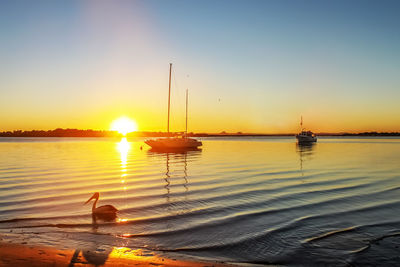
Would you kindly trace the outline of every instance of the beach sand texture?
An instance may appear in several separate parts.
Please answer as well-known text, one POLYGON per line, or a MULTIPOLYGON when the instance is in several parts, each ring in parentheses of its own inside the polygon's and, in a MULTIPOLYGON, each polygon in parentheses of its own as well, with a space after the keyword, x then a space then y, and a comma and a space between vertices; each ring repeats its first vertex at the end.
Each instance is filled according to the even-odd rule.
POLYGON ((118 266, 122 267, 129 266, 176 266, 201 267, 212 266, 219 267, 234 266, 229 264, 206 262, 198 262, 168 258, 158 255, 153 252, 140 249, 134 250, 127 248, 113 248, 112 251, 86 251, 66 249, 59 249, 51 247, 37 246, 33 246, 26 244, 16 244, 0 242, 0 266, 36 267, 59 266, 77 267, 80 266, 118 266))

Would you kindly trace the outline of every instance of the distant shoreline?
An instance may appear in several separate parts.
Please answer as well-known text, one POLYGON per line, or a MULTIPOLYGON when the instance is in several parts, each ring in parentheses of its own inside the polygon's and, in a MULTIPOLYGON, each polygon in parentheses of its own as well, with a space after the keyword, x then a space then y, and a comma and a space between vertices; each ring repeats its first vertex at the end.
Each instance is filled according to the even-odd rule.
MULTIPOLYGON (((74 129, 65 129, 57 128, 59 129, 45 131, 41 130, 24 131, 20 130, 0 132, 0 137, 122 137, 123 135, 117 132, 113 131, 84 130, 74 129)), ((247 133, 238 132, 234 133, 220 132, 222 133, 194 133, 192 132, 187 134, 187 136, 194 137, 269 137, 290 136, 294 136, 296 133, 269 134, 247 133)), ((371 136, 369 137, 378 136, 400 136, 400 132, 379 132, 371 131, 373 132, 349 133, 344 132, 342 133, 316 133, 317 136, 371 136)), ((125 137, 167 137, 180 136, 184 134, 183 132, 172 132, 168 133, 164 132, 134 132, 129 134, 125 137)))

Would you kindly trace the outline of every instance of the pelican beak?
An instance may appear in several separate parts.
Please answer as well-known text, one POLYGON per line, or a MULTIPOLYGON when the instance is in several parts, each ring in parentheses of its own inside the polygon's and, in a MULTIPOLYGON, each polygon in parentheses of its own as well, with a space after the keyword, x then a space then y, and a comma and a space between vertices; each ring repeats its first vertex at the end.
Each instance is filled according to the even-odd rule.
POLYGON ((88 203, 93 199, 96 197, 94 195, 84 203, 84 205, 88 203))

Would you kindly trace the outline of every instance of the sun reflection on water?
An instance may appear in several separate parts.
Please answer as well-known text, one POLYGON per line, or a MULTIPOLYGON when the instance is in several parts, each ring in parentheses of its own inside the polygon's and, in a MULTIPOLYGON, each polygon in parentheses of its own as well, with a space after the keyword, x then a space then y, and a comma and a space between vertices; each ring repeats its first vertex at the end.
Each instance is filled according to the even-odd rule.
POLYGON ((128 142, 126 137, 125 137, 121 139, 121 141, 117 143, 117 150, 119 151, 121 160, 121 179, 122 189, 124 192, 126 198, 126 192, 127 188, 126 184, 127 176, 127 170, 128 158, 129 152, 131 148, 131 144, 128 142))
POLYGON ((148 251, 146 251, 142 249, 133 249, 125 247, 114 247, 110 255, 111 258, 117 258, 122 259, 137 260, 139 261, 148 260, 144 257, 152 257, 156 256, 152 253, 148 251))
POLYGON ((124 172, 125 171, 126 173, 126 169, 128 158, 128 154, 131 148, 131 144, 127 141, 127 138, 123 137, 120 142, 117 143, 117 148, 120 153, 121 161, 121 166, 124 172))

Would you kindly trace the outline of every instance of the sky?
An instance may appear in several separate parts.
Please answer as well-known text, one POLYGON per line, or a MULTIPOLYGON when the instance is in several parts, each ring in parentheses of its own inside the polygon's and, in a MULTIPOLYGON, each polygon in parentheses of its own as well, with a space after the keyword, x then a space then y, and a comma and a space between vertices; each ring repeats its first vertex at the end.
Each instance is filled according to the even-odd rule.
POLYGON ((185 124, 185 90, 189 89, 189 107, 188 130, 195 132, 212 132, 292 133, 299 131, 300 115, 307 129, 322 132, 400 131, 400 1, 378 1, 330 1, 282 0, 248 1, 222 0, 212 1, 168 0, 124 1, 88 0, 84 1, 2 0, 0 6, 0 131, 67 128, 108 130, 113 120, 125 115, 136 121, 140 131, 166 131, 169 63, 173 63, 171 102, 171 131, 182 131, 185 124))

